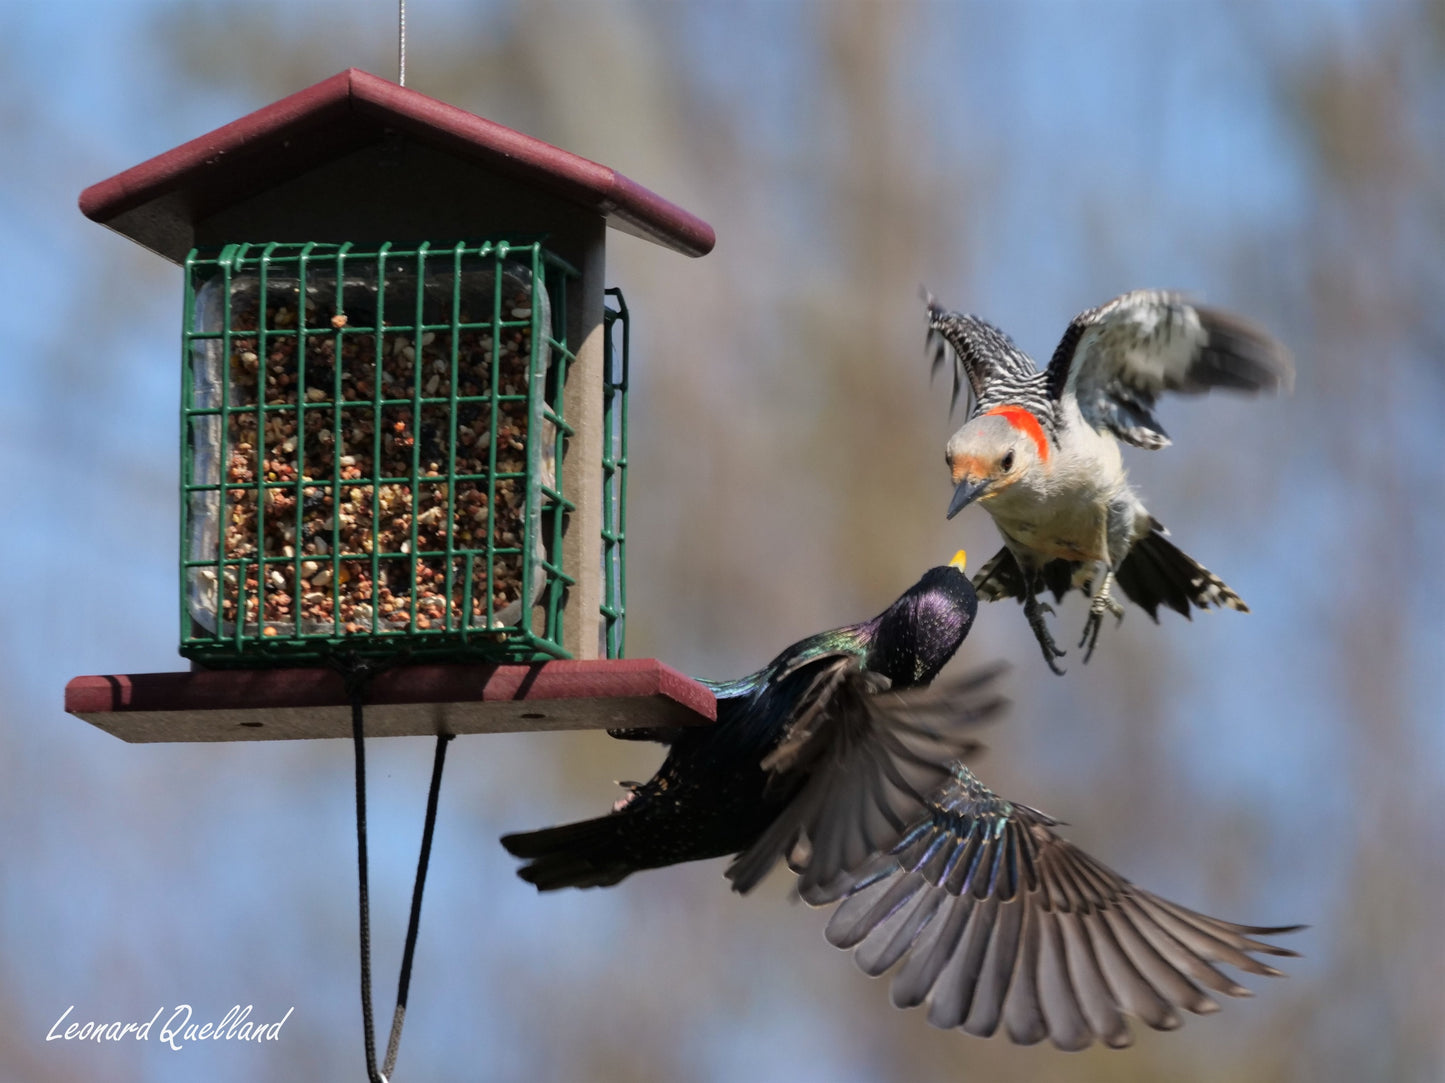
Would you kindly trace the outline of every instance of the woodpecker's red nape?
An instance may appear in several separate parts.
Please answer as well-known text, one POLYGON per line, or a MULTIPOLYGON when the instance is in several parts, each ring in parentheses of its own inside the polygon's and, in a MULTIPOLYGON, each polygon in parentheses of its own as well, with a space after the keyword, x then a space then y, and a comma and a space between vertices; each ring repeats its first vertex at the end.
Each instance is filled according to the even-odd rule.
POLYGON ((1047 438, 1039 422, 1032 412, 1022 407, 1010 405, 990 409, 985 416, 997 415, 1003 417, 1013 428, 1028 435, 1034 441, 1040 462, 1047 461, 1050 453, 1047 438))

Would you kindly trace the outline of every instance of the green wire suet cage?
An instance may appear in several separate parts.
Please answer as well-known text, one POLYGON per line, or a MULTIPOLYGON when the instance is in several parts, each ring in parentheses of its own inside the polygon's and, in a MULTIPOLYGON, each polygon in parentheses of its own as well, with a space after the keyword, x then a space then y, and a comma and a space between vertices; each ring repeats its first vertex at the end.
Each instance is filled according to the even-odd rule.
MULTIPOLYGON (((214 665, 263 658, 312 661, 357 642, 362 650, 406 650, 412 657, 525 661, 564 656, 563 597, 573 579, 561 568, 562 530, 572 509, 557 469, 571 435, 561 394, 568 377, 567 292, 578 272, 538 242, 523 244, 239 244, 192 252, 187 261, 183 399, 182 654, 214 665)), ((624 501, 611 499, 612 473, 625 470, 625 451, 605 457, 604 636, 608 657, 618 657, 625 609, 621 577, 624 501)), ((625 449, 625 381, 610 382, 604 397, 604 448, 625 449)), ((606 359, 625 372, 626 355, 606 359)))

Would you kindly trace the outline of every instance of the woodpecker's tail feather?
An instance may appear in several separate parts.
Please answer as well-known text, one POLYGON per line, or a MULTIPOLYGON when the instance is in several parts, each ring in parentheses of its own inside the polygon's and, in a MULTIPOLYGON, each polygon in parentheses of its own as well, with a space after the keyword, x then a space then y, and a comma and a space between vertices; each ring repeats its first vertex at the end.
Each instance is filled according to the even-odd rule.
POLYGON ((1218 607, 1248 612, 1248 606, 1221 579, 1176 547, 1157 529, 1136 542, 1119 568, 1115 579, 1126 596, 1156 619, 1160 605, 1164 605, 1189 618, 1191 604, 1202 609, 1218 607))
MULTIPOLYGON (((1246 603, 1220 579, 1167 540, 1159 527, 1134 544, 1119 569, 1115 580, 1125 595, 1157 621, 1161 604, 1189 618, 1192 606, 1200 608, 1220 607, 1249 612, 1246 603)), ((1006 546, 983 566, 972 581, 979 597, 987 601, 1011 598, 1025 600, 1024 578, 1012 553, 1006 546)), ((1044 588, 1059 600, 1075 586, 1074 575, 1081 564, 1057 558, 1044 565, 1040 572, 1044 588)), ((1079 584, 1087 594, 1092 585, 1087 582, 1079 584)))
POLYGON ((518 875, 542 892, 568 887, 586 888, 615 885, 638 867, 621 853, 625 817, 610 815, 589 820, 534 831, 503 836, 500 841, 510 854, 529 861, 518 870, 518 875))

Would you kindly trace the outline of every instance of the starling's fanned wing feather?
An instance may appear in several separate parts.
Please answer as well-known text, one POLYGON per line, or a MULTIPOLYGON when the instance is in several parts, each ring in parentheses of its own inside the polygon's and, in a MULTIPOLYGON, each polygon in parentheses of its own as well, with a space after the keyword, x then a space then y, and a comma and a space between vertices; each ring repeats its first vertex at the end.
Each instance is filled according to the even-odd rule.
POLYGON ((972 417, 986 397, 990 388, 1018 388, 1037 378, 1039 374, 1034 362, 1000 329, 973 315, 945 311, 925 289, 928 324, 926 346, 934 376, 949 362, 953 379, 950 412, 956 407, 966 379, 968 385, 970 406, 966 416, 972 417))
POLYGON ((726 872, 736 891, 747 892, 781 859, 786 857, 799 873, 799 891, 805 895, 840 882, 896 843, 905 827, 925 812, 927 798, 946 783, 953 763, 977 749, 972 729, 1004 703, 991 687, 1002 667, 996 666, 947 685, 893 691, 877 676, 861 669, 855 659, 839 658, 822 667, 776 749, 762 763, 767 771, 807 774, 801 790, 752 846, 736 859, 726 872))
POLYGON ((1132 1014, 1157 1030, 1178 1027, 1180 1008, 1203 1014, 1219 1007, 1200 987, 1233 996, 1249 994, 1214 966, 1223 963, 1257 975, 1280 973, 1253 956, 1295 954, 1255 938, 1291 932, 1299 926, 1264 928, 1236 925, 1193 912, 1136 887, 1054 833, 1057 822, 1036 810, 1002 801, 960 764, 951 780, 889 854, 879 855, 860 869, 851 888, 825 884, 803 897, 816 905, 842 898, 827 926, 828 939, 838 947, 856 949, 855 959, 867 973, 877 975, 898 963, 892 997, 900 1007, 927 1004, 930 1023, 987 1036, 1002 1026, 1014 1041, 1029 1044, 1047 1037, 1062 1049, 1082 1049, 1097 1040, 1118 1048, 1133 1040, 1123 1015, 1132 1014))
POLYGON ((1152 412, 1159 396, 1164 390, 1195 395, 1220 386, 1250 392, 1289 389, 1293 378, 1292 361, 1283 346, 1261 329, 1232 314, 1190 303, 1181 293, 1155 290, 1132 291, 1074 318, 1057 348, 1045 375, 1048 394, 1055 400, 1074 392, 1084 419, 1097 430, 1108 430, 1129 443, 1152 450, 1169 445, 1169 438, 1152 412))

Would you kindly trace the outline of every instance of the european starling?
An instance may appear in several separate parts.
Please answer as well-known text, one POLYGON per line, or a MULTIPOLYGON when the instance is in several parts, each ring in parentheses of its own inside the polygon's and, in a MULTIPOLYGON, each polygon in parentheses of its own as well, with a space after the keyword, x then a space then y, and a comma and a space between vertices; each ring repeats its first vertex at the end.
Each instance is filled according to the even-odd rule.
POLYGON ((1280 973, 1251 956, 1296 954, 1253 938, 1300 928, 1240 926, 1195 913, 1134 886, 1054 833, 1057 821, 1036 809, 1002 800, 979 781, 965 762, 981 747, 968 734, 1003 704, 991 690, 997 667, 947 686, 927 687, 968 634, 977 604, 958 557, 952 565, 933 569, 874 620, 805 638, 748 678, 710 684, 718 698, 718 722, 702 729, 613 731, 616 736, 669 742, 667 760, 649 782, 636 785, 606 817, 501 839, 511 854, 530 860, 518 873, 541 890, 612 885, 636 870, 737 853, 727 872, 735 890, 746 893, 783 857, 798 875, 797 893, 812 905, 838 904, 826 928, 830 943, 850 949, 864 971, 875 976, 902 962, 893 985, 893 1002, 902 1007, 927 1003, 930 1023, 988 1037, 1001 1028, 1021 1045, 1049 1038, 1062 1049, 1081 1049, 1098 1039, 1116 1048, 1133 1040, 1123 1015, 1132 1013, 1157 1030, 1180 1026, 1179 1008, 1205 1014, 1219 1007, 1200 987, 1240 997, 1249 993, 1211 965, 1223 962, 1257 975, 1280 973))

